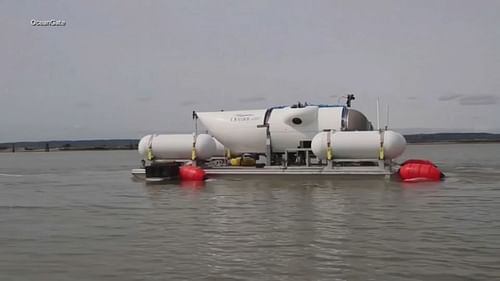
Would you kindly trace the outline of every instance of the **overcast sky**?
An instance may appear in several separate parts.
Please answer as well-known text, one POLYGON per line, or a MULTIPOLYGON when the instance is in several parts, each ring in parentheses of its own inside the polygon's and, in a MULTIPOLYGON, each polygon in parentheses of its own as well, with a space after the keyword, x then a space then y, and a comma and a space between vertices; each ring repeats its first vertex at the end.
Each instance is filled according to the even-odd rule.
POLYGON ((40 1, 0 0, 0 142, 30 140, 113 138, 138 138, 149 132, 188 132, 193 128, 191 113, 193 109, 203 111, 256 108, 306 101, 313 103, 337 103, 340 97, 350 92, 357 96, 352 106, 366 113, 371 120, 376 120, 376 98, 380 98, 382 105, 390 103, 390 126, 394 128, 424 128, 444 130, 500 131, 500 1, 419 1, 253 1, 40 1), (32 26, 31 20, 65 20, 66 26, 32 26))

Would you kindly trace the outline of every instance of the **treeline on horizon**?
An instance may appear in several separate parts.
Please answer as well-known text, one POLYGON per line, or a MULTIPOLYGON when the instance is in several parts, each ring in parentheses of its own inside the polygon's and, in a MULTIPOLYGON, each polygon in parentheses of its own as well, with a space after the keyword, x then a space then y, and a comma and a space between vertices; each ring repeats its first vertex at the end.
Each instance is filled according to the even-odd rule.
POLYGON ((451 142, 500 142, 500 134, 484 133, 431 133, 429 134, 409 134, 403 135, 408 143, 428 143, 451 142))
POLYGON ((0 143, 0 150, 12 150, 14 145, 14 149, 27 151, 32 150, 42 150, 47 148, 51 149, 66 150, 128 150, 137 149, 139 140, 137 139, 99 139, 95 140, 69 140, 47 141, 20 142, 0 143))
MULTIPOLYGON (((5 151, 12 150, 13 146, 18 150, 23 150, 27 151, 32 150, 42 150, 47 148, 51 149, 66 150, 132 150, 137 149, 139 139, 98 139, 96 140, 69 140, 47 141, 21 142, 0 143, 0 151, 5 151)), ((484 133, 431 133, 429 134, 408 134, 404 135, 408 143, 441 143, 456 142, 460 143, 481 142, 500 142, 500 134, 484 133)))

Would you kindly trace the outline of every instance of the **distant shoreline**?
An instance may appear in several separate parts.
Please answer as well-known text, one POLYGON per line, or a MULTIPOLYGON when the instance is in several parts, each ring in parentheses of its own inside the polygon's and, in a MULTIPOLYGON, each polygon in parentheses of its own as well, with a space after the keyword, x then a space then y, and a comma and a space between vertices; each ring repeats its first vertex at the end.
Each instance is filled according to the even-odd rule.
MULTIPOLYGON (((13 152, 10 150, 0 150, 0 154, 3 153, 22 153, 43 152, 71 152, 94 151, 128 151, 137 150, 137 148, 133 149, 125 148, 118 148, 120 147, 115 148, 111 147, 107 148, 93 147, 86 148, 65 149, 55 148, 51 148, 47 151, 44 149, 29 149, 27 150, 23 148, 18 148, 13 152)), ((487 141, 481 140, 476 141, 447 141, 425 142, 408 142, 407 144, 411 146, 416 145, 442 145, 465 144, 489 144, 500 143, 500 140, 487 141)))
MULTIPOLYGON (((0 143, 0 153, 6 153, 14 151, 16 152, 32 152, 55 151, 99 151, 122 150, 137 150, 139 139, 97 139, 95 140, 69 140, 47 141, 21 142, 0 143)), ((500 143, 500 134, 484 133, 433 133, 431 134, 408 134, 404 135, 409 145, 442 144, 475 144, 500 143)))
POLYGON ((436 141, 416 142, 407 142, 408 145, 423 145, 427 144, 431 145, 448 144, 479 144, 496 143, 500 143, 500 140, 456 140, 454 141, 436 141))
MULTIPOLYGON (((136 150, 138 149, 120 148, 101 148, 97 147, 97 148, 90 147, 88 148, 64 149, 56 148, 50 148, 49 151, 48 151, 44 149, 29 149, 27 150, 22 148, 18 149, 16 148, 15 154, 16 153, 21 153, 42 152, 74 152, 79 151, 77 152, 86 151, 127 151, 136 150)), ((12 150, 0 150, 0 153, 13 153, 12 150)))

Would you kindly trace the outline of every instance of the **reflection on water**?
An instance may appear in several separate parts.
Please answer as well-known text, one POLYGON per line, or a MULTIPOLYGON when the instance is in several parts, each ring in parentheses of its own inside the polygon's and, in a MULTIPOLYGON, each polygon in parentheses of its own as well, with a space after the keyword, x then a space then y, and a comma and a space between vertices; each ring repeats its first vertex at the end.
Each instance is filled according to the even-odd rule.
POLYGON ((499 144, 483 145, 442 145, 410 146, 405 158, 432 159, 448 174, 444 182, 411 184, 375 177, 294 177, 219 178, 203 183, 179 183, 147 184, 130 180, 129 170, 138 164, 138 156, 132 152, 69 152, 0 154, 0 280, 87 280, 92 279, 131 280, 360 280, 494 280, 500 272, 500 223, 498 219, 500 194, 499 144))

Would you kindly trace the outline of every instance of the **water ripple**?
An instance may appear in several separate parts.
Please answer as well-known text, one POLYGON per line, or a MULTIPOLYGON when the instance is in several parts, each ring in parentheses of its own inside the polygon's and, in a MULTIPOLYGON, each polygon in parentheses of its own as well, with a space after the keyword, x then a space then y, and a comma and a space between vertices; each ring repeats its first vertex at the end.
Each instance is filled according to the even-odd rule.
POLYGON ((500 153, 500 146, 489 146, 484 152, 478 151, 473 158, 463 156, 464 146, 411 146, 409 154, 433 156, 449 176, 441 183, 409 184, 377 178, 300 178, 292 180, 286 178, 215 179, 198 188, 189 188, 178 183, 151 185, 131 181, 127 171, 121 171, 121 167, 132 167, 137 161, 135 153, 121 152, 95 153, 91 152, 34 154, 38 161, 33 161, 27 153, 0 164, 6 167, 0 177, 0 280, 286 280, 496 280, 500 271, 500 222, 497 217, 500 212, 500 163, 490 155, 500 153))

